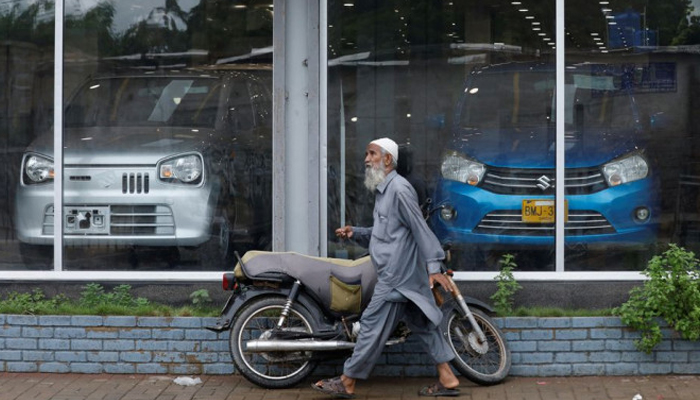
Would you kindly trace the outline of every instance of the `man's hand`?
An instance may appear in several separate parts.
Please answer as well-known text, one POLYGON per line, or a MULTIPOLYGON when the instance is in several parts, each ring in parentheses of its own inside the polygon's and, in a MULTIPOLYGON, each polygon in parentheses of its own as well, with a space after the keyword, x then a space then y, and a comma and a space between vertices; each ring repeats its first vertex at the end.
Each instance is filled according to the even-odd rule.
POLYGON ((442 273, 435 273, 429 275, 430 287, 432 290, 436 283, 443 287, 447 291, 454 292, 454 288, 451 279, 447 276, 442 273))
POLYGON ((344 226, 344 227, 336 229, 335 233, 337 237, 341 238, 342 239, 348 239, 352 238, 353 234, 353 230, 351 226, 349 225, 344 226))

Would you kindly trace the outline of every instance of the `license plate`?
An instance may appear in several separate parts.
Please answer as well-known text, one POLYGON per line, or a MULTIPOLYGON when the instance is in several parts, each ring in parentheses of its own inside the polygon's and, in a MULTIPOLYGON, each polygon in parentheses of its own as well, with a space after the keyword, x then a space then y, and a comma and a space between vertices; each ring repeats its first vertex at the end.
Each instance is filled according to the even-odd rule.
MULTIPOLYGON (((522 221, 528 223, 555 223, 555 200, 522 200, 522 221)), ((568 221, 568 202, 565 200, 565 221, 568 221)))
POLYGON ((103 206, 88 206, 77 208, 69 207, 64 207, 64 233, 69 234, 80 234, 84 235, 97 234, 107 234, 109 226, 109 207, 103 206))

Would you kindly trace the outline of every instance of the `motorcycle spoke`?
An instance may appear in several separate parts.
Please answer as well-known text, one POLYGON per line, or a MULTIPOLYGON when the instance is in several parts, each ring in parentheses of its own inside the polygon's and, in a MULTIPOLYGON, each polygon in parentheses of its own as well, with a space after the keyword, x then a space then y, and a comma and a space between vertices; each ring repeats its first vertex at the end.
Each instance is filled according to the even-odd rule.
POLYGON ((480 327, 486 337, 488 347, 486 352, 482 354, 471 346, 469 342, 469 335, 477 335, 471 328, 471 324, 465 319, 454 320, 452 327, 452 331, 450 335, 452 345, 465 364, 471 369, 481 374, 488 375, 498 373, 502 368, 502 361, 504 357, 498 338, 488 325, 478 321, 480 327))
MULTIPOLYGON (((285 378, 295 373, 306 366, 311 355, 304 352, 273 352, 261 353, 242 350, 245 362, 250 368, 259 374, 272 379, 279 378, 285 378)), ((272 338, 278 323, 281 312, 281 307, 271 307, 261 310, 250 317, 248 322, 240 334, 241 344, 255 339, 259 340, 272 338)), ((311 332, 310 326, 301 316, 292 310, 282 329, 288 329, 305 332, 311 332)))

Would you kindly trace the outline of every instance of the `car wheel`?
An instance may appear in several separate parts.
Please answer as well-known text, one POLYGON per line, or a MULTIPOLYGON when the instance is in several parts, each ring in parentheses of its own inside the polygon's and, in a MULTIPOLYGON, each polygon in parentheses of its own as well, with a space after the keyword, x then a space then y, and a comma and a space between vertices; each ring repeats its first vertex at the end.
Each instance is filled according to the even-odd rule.
POLYGON ((31 270, 44 270, 51 269, 53 265, 53 245, 33 245, 20 242, 19 245, 20 254, 25 267, 31 270))
POLYGON ((200 260, 201 264, 206 265, 220 266, 224 270, 227 264, 232 260, 232 256, 233 250, 230 243, 231 233, 230 224, 225 216, 217 216, 214 219, 209 240, 202 245, 198 250, 200 260))

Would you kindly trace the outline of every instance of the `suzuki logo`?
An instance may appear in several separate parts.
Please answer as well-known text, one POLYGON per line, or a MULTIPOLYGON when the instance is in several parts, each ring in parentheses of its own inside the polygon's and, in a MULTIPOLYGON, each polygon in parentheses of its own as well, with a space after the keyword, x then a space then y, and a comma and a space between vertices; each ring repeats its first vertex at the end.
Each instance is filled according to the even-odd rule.
POLYGON ((545 175, 544 175, 535 180, 538 182, 536 186, 542 190, 543 191, 545 191, 553 186, 551 185, 552 180, 545 175))

